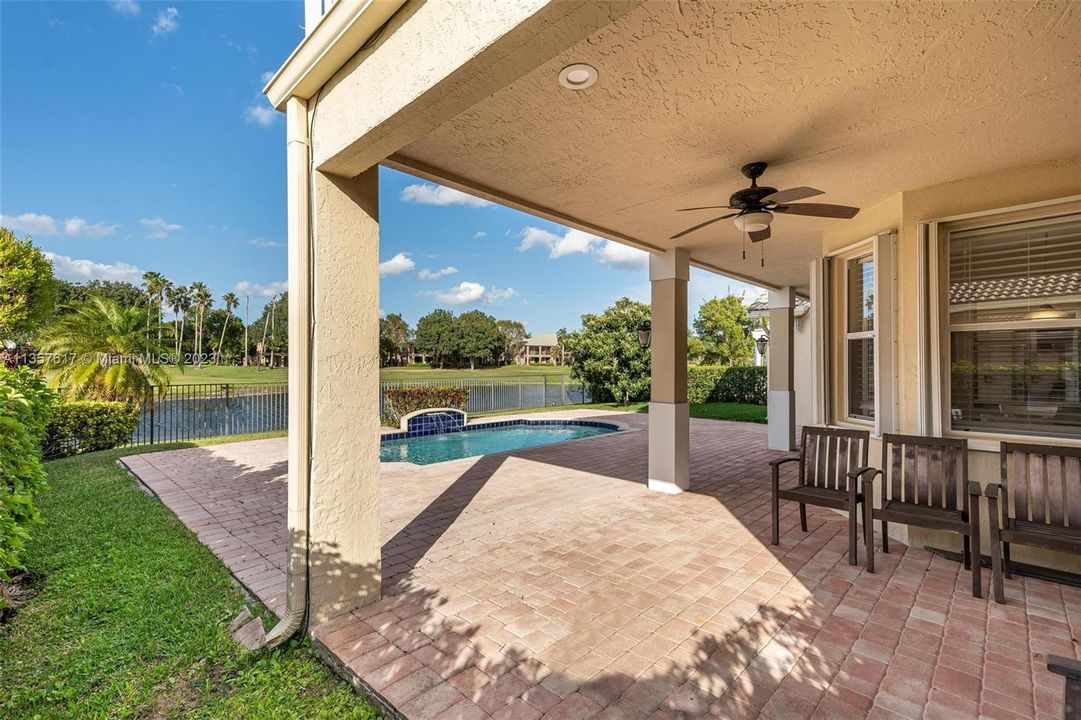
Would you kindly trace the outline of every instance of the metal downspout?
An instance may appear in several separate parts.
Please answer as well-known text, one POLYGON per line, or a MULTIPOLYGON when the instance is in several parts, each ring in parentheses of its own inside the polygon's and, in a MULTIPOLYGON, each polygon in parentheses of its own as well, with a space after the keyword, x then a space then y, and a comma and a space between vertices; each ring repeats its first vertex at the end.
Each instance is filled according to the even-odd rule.
POLYGON ((266 647, 277 648, 304 626, 307 613, 309 582, 310 454, 312 395, 311 377, 312 309, 313 238, 311 218, 312 174, 308 104, 297 98, 290 98, 287 105, 287 174, 288 196, 287 215, 288 237, 289 334, 288 479, 288 546, 286 588, 286 612, 266 636, 266 647))

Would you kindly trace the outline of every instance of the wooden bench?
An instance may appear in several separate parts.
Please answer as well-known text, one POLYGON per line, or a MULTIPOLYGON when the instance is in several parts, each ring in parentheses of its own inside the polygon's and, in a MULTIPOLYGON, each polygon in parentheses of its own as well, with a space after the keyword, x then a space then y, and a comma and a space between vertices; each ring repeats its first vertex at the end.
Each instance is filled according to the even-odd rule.
POLYGON ((983 492, 987 496, 991 530, 992 582, 994 601, 1004 603, 1003 576, 1010 578, 1010 545, 1014 543, 1057 551, 1081 553, 1081 448, 1003 442, 1000 447, 1000 483, 989 484, 983 492))
POLYGON ((770 462, 772 473, 771 499, 772 515, 772 545, 779 545, 779 500, 797 501, 799 507, 801 530, 808 532, 806 506, 813 505, 848 511, 849 533, 849 564, 857 565, 857 506, 864 501, 856 480, 850 478, 850 472, 867 464, 869 431, 816 427, 804 427, 802 431, 800 454, 770 462), (780 488, 779 473, 781 466, 798 461, 798 485, 790 488, 780 488))
POLYGON ((1068 658, 1049 654, 1045 657, 1049 672, 1065 676, 1063 717, 1064 720, 1081 720, 1081 662, 1068 658))
MULTIPOLYGON (((968 481, 967 441, 963 439, 937 438, 891 434, 884 434, 882 438, 882 462, 880 468, 862 468, 852 474, 862 478, 862 493, 864 497, 864 525, 871 528, 875 519, 881 522, 883 552, 888 553, 888 524, 892 522, 957 533, 963 537, 964 567, 972 570, 972 591, 974 597, 981 597, 979 506, 980 484, 968 481), (882 507, 874 508, 874 479, 882 475, 882 507)), ((867 570, 874 573, 873 533, 865 533, 867 570)))

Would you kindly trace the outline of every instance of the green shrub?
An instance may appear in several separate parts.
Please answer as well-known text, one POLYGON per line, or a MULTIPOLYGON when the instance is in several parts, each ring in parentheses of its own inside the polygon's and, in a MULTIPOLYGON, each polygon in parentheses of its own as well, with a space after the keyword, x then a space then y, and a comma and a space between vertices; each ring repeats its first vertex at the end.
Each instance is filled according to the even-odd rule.
POLYGON ((7 571, 20 566, 22 552, 29 537, 29 529, 40 521, 38 511, 33 501, 36 494, 45 487, 45 475, 41 461, 41 446, 56 398, 47 388, 42 377, 26 368, 16 370, 0 369, 0 579, 8 579, 7 571))
POLYGON ((403 416, 415 411, 430 408, 453 408, 465 411, 469 393, 468 389, 453 387, 438 386, 434 387, 395 388, 384 390, 384 419, 387 424, 397 426, 403 416))
POLYGON ((766 367, 748 366, 689 366, 688 371, 688 401, 692 403, 720 402, 765 405, 767 392, 767 371, 766 367))
POLYGON ((59 405, 55 410, 52 421, 48 426, 43 447, 45 458, 55 458, 118 447, 128 441, 138 426, 140 411, 138 404, 112 401, 78 401, 59 405))

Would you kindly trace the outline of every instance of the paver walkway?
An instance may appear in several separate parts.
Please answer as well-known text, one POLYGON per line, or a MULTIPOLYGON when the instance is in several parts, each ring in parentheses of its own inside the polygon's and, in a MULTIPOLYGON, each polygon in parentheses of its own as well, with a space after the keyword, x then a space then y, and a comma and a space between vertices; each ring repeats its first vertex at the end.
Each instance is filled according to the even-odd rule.
MULTIPOLYGON (((893 543, 873 576, 845 562, 845 520, 832 512, 809 509, 809 534, 799 531, 794 505, 783 505, 781 546, 768 546, 769 504, 767 461, 779 454, 766 450, 764 426, 692 420, 692 492, 666 497, 645 490, 646 455, 645 416, 620 415, 639 431, 423 467, 388 463, 383 470, 384 599, 315 629, 315 643, 336 656, 338 669, 410 718, 729 718, 1061 718, 1062 681, 1043 668, 1046 652, 1076 657, 1081 627, 1081 589, 1019 578, 1007 581, 1007 606, 970 598, 967 575, 957 563, 893 543)), ((256 568, 272 600, 271 571, 280 572, 284 542, 284 439, 163 453, 131 459, 131 466, 239 575, 256 568)))

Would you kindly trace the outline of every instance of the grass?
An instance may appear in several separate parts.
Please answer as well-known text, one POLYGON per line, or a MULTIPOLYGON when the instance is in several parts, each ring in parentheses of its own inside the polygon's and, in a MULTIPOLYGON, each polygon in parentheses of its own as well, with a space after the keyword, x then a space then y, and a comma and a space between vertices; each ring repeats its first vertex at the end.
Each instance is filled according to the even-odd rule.
MULTIPOLYGON (((342 718, 370 720, 381 717, 376 709, 316 661, 308 643, 295 640, 273 653, 247 653, 232 642, 226 626, 247 602, 220 561, 156 499, 140 491, 135 481, 114 463, 122 455, 147 451, 141 448, 89 454, 47 463, 50 489, 39 498, 45 524, 37 527, 26 560, 39 592, 0 632, 0 718, 257 718, 261 719, 342 718)), ((189 444, 155 447, 159 450, 193 446, 189 444)))
MULTIPOLYGON (((569 374, 569 368, 547 365, 534 365, 526 366, 512 365, 508 366, 481 368, 471 371, 467 369, 438 369, 425 366, 387 367, 380 370, 380 379, 399 380, 434 378, 453 379, 533 377, 539 382, 544 374, 553 378, 569 374)), ((186 366, 183 371, 170 367, 168 370, 174 384, 269 382, 287 382, 287 368, 270 369, 255 367, 225 366, 206 365, 202 367, 186 366)))
MULTIPOLYGON (((749 404, 713 402, 711 403, 692 403, 689 408, 691 417, 709 419, 761 423, 767 423, 766 406, 749 404)), ((611 403, 598 403, 571 405, 526 409, 514 409, 485 413, 475 413, 470 417, 479 417, 501 415, 511 415, 562 410, 591 409, 621 412, 648 413, 648 403, 643 402, 626 405, 611 403)))

